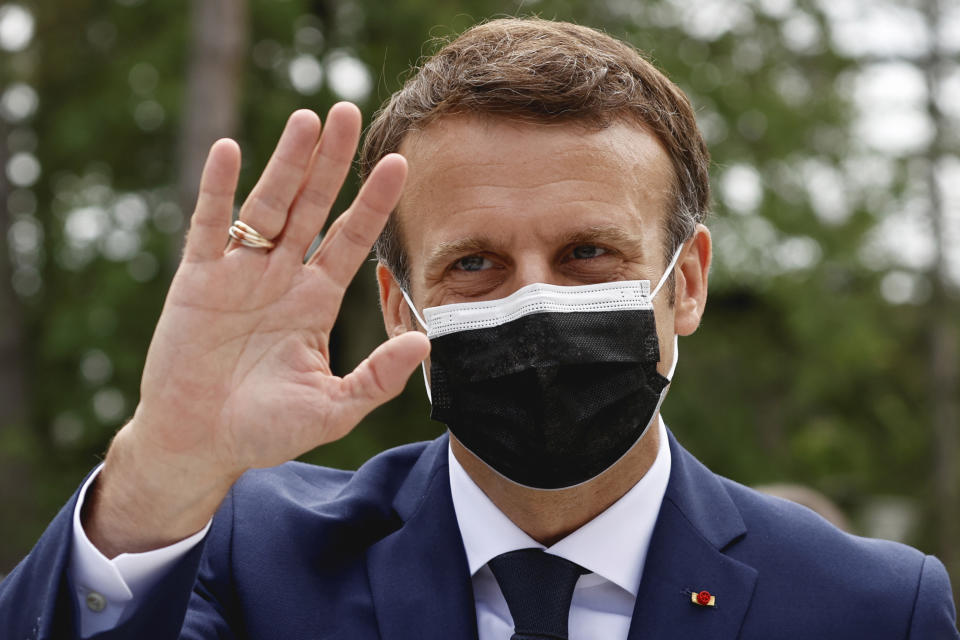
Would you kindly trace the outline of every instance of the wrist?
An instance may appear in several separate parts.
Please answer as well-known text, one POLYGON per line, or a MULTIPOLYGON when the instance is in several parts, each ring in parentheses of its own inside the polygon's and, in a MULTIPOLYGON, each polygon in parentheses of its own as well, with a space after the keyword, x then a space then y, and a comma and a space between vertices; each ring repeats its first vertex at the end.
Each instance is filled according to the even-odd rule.
POLYGON ((170 545, 199 531, 208 523, 238 475, 212 473, 207 466, 192 461, 189 457, 166 454, 146 445, 132 421, 116 434, 107 454, 103 469, 88 493, 81 515, 85 532, 92 543, 109 559, 123 553, 143 552, 170 545))

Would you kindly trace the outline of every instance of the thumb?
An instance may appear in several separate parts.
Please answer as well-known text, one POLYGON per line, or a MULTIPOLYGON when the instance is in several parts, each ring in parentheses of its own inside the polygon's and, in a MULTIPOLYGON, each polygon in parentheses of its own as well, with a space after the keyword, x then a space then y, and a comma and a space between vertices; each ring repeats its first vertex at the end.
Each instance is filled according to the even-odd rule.
POLYGON ((389 339, 376 349, 349 374, 342 379, 340 402, 336 403, 339 409, 334 424, 343 425, 348 432, 364 417, 375 408, 400 394, 413 370, 429 355, 430 347, 429 341, 423 333, 416 331, 409 331, 389 339))

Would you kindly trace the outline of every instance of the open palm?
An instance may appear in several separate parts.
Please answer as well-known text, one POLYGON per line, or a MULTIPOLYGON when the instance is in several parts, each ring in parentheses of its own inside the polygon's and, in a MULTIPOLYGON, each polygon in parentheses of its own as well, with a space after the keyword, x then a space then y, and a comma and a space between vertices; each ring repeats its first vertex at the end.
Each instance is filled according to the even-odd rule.
POLYGON ((399 393, 413 368, 427 355, 429 344, 421 334, 400 336, 387 342, 344 378, 331 375, 327 342, 345 291, 399 198, 407 168, 402 156, 388 155, 378 164, 350 208, 332 224, 317 250, 304 262, 304 254, 321 229, 351 164, 360 131, 360 112, 351 104, 334 105, 321 135, 319 118, 310 111, 297 111, 290 118, 271 159, 240 212, 240 219, 277 244, 271 251, 243 246, 234 240, 224 247, 231 220, 240 159, 238 145, 227 139, 215 143, 208 157, 182 263, 172 284, 147 357, 141 388, 141 400, 130 427, 139 441, 158 456, 177 456, 178 465, 203 466, 211 473, 235 477, 248 468, 275 465, 348 433, 370 410, 399 393))

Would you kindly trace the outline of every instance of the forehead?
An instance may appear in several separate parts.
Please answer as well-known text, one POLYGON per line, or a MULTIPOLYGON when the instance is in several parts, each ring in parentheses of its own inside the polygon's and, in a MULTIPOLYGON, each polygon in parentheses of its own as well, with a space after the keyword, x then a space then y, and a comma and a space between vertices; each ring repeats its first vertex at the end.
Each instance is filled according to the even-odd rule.
POLYGON ((418 253, 431 249, 423 243, 452 240, 448 236, 478 232, 541 233, 562 227, 622 225, 645 235, 654 234, 671 202, 673 175, 671 162, 656 137, 636 125, 618 121, 603 129, 589 128, 576 123, 535 124, 488 116, 455 115, 441 117, 421 130, 409 133, 399 148, 410 164, 408 180, 398 209, 406 247, 413 263, 418 253))
POLYGON ((412 164, 411 178, 435 179, 437 175, 459 170, 472 171, 483 165, 493 168, 507 165, 524 166, 527 170, 515 175, 518 181, 526 177, 537 179, 549 178, 550 172, 565 168, 558 161, 577 161, 584 176, 614 168, 624 177, 624 186, 643 188, 652 186, 652 180, 658 178, 672 185, 673 173, 669 158, 657 138, 639 125, 620 120, 602 128, 576 122, 535 123, 488 115, 452 114, 433 120, 423 128, 409 132, 402 141, 399 150, 412 164))

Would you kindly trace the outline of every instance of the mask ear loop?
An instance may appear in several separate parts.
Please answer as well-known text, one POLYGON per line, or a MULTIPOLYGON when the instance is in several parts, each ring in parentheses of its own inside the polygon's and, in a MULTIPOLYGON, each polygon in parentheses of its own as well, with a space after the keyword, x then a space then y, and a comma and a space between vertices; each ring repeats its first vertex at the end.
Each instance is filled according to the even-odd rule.
POLYGON ((678 337, 676 333, 674 336, 674 343, 672 363, 668 374, 667 379, 672 382, 677 365, 678 361, 678 337))
MULTIPOLYGON (((654 298, 671 275, 676 265, 683 250, 685 243, 682 243, 676 251, 657 285, 650 296, 651 300, 654 298)), ((667 378, 670 382, 673 379, 678 360, 678 336, 674 333, 674 346, 672 363, 667 378)))
POLYGON ((656 287, 650 295, 651 300, 654 298, 671 275, 675 267, 684 248, 684 243, 682 243, 673 256, 656 287))
MULTIPOLYGON (((416 307, 405 290, 401 289, 401 292, 408 307, 422 328, 429 333, 429 327, 417 311, 416 307)), ((425 365, 425 361, 421 361, 421 367, 426 394, 431 405, 432 405, 432 396, 427 374, 425 365)))
POLYGON ((429 328, 426 323, 417 311, 416 307, 405 290, 401 289, 401 293, 409 308, 418 322, 423 328, 424 330, 429 331, 429 328))

